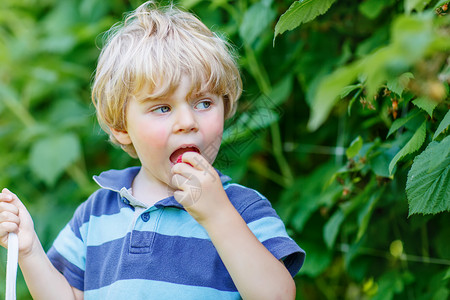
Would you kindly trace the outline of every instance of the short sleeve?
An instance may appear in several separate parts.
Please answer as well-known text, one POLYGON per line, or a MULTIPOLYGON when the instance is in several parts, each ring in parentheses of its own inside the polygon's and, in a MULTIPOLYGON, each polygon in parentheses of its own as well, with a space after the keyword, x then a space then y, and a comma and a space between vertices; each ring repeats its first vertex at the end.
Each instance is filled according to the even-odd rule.
POLYGON ((305 258, 305 251, 299 247, 295 241, 287 234, 285 226, 283 222, 272 207, 269 201, 264 198, 260 198, 260 199, 252 203, 243 210, 241 214, 250 229, 258 239, 278 260, 282 260, 292 276, 296 275, 302 266, 305 258))
POLYGON ((80 216, 82 208, 80 206, 75 213, 74 216, 65 227, 64 227, 55 240, 52 246, 47 253, 48 257, 57 270, 61 272, 68 281, 70 285, 80 290, 84 291, 84 282, 86 247, 81 235, 81 226, 82 224, 80 216))

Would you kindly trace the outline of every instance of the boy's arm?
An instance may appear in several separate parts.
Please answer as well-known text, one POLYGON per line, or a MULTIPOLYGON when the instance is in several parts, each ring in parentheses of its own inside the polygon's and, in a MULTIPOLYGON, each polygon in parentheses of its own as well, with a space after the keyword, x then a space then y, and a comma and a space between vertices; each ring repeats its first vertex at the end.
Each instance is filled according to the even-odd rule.
POLYGON ((289 272, 281 261, 276 259, 256 237, 251 231, 241 216, 231 203, 223 189, 220 179, 212 166, 208 164, 206 160, 198 154, 193 152, 183 154, 183 162, 189 162, 192 167, 187 164, 178 164, 173 167, 173 182, 184 182, 185 185, 176 187, 180 190, 175 191, 174 196, 185 208, 206 230, 243 299, 295 299, 295 284, 289 272), (189 187, 195 182, 199 182, 201 190, 200 198, 189 199, 189 187), (196 178, 190 183, 189 174, 196 178))
POLYGON ((19 264, 29 290, 34 299, 66 299, 83 300, 83 292, 75 288, 70 286, 66 279, 51 263, 43 249, 40 243, 36 245, 37 249, 32 250, 28 255, 19 256, 19 264))
POLYGON ((18 197, 5 188, 0 194, 0 245, 7 248, 7 241, 9 232, 17 232, 19 243, 19 264, 29 290, 34 299, 43 299, 47 300, 56 299, 71 299, 78 300, 83 299, 83 292, 71 287, 65 278, 51 263, 42 247, 35 231, 32 219, 27 210, 18 197))
POLYGON ((295 299, 295 284, 290 274, 282 262, 278 261, 261 243, 250 230, 245 222, 240 215, 231 204, 230 207, 226 208, 214 218, 209 219, 209 221, 202 224, 207 231, 222 260, 230 274, 243 299, 295 299))

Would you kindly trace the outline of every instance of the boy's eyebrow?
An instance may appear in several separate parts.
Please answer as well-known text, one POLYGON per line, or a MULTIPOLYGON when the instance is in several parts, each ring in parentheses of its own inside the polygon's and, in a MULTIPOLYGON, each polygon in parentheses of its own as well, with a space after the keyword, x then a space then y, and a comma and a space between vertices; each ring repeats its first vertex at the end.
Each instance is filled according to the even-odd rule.
POLYGON ((156 100, 159 98, 153 97, 146 97, 148 96, 140 98, 137 100, 142 103, 147 102, 151 102, 156 100))
POLYGON ((207 91, 200 91, 198 92, 193 92, 188 95, 188 99, 199 98, 210 96, 214 95, 214 93, 207 91))
POLYGON ((149 95, 145 95, 147 96, 140 97, 136 100, 138 100, 138 102, 143 103, 150 102, 154 102, 158 100, 163 100, 168 98, 163 96, 157 97, 156 97, 149 95))
MULTIPOLYGON (((144 95, 146 96, 140 97, 137 100, 141 103, 151 102, 160 101, 168 101, 171 97, 170 95, 156 96, 148 95, 144 95)), ((214 93, 207 91, 199 91, 197 92, 193 91, 186 96, 187 100, 193 100, 197 98, 205 97, 209 96, 214 95, 214 93)))

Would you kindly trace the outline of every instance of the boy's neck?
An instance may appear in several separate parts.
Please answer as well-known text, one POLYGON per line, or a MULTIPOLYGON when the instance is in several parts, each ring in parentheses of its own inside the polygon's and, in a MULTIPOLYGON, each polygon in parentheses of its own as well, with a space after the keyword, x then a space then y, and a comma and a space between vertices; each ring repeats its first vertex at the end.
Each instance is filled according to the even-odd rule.
POLYGON ((148 205, 148 207, 153 206, 157 202, 167 197, 171 196, 171 189, 167 185, 160 181, 151 180, 147 175, 143 167, 141 169, 134 179, 132 185, 132 191, 133 197, 144 204, 148 205))

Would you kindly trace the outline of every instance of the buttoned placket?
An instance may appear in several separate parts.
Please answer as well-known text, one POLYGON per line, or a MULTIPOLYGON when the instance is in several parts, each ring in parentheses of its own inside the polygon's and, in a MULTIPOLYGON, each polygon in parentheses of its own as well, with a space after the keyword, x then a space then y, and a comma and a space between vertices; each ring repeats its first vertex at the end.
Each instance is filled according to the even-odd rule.
POLYGON ((158 208, 154 206, 149 207, 132 196, 131 189, 121 188, 120 193, 123 202, 134 208, 134 215, 130 237, 129 253, 133 253, 138 254, 151 252, 154 239, 164 208, 158 208))

